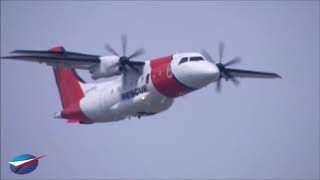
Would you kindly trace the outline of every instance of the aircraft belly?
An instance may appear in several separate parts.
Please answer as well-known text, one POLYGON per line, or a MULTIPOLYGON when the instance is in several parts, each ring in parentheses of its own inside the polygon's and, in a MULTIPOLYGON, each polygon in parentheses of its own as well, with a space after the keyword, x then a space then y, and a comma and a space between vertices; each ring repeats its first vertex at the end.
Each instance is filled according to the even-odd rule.
POLYGON ((174 99, 169 97, 164 96, 158 92, 155 88, 152 83, 151 83, 147 85, 147 91, 143 93, 141 93, 137 95, 132 98, 122 100, 120 103, 118 103, 116 107, 113 107, 121 114, 127 116, 137 116, 150 115, 158 113, 167 110, 173 103, 174 99))
POLYGON ((116 112, 112 107, 115 104, 119 101, 119 99, 116 94, 111 95, 107 93, 110 91, 104 90, 106 91, 101 91, 98 93, 93 93, 83 98, 80 103, 81 108, 84 112, 88 118, 94 122, 102 122, 115 121, 119 119, 120 117, 118 119, 116 112))

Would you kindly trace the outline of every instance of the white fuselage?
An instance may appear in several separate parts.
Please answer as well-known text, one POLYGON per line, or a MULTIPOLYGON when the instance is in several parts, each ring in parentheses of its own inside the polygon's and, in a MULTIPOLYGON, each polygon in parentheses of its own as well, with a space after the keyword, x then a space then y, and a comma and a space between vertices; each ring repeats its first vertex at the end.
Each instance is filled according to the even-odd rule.
POLYGON ((182 58, 199 57, 204 58, 198 53, 183 53, 148 61, 147 61, 140 74, 139 74, 134 71, 129 71, 119 76, 114 80, 98 84, 90 84, 90 86, 85 87, 85 95, 80 101, 80 106, 85 115, 93 122, 108 122, 121 120, 131 116, 135 116, 139 117, 143 116, 152 115, 166 110, 173 104, 174 98, 178 97, 194 90, 199 89, 216 80, 219 76, 219 71, 215 65, 205 60, 191 61, 188 58, 186 62, 180 62, 182 58))

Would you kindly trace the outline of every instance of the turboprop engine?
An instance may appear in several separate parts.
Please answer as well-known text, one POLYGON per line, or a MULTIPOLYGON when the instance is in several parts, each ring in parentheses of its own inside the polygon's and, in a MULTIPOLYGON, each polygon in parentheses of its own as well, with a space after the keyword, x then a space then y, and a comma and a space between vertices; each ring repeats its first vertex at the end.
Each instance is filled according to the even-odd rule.
POLYGON ((117 56, 102 56, 104 57, 100 57, 100 63, 94 66, 90 70, 91 75, 92 79, 105 78, 111 77, 115 75, 120 75, 122 72, 122 67, 119 63, 119 57, 117 56))

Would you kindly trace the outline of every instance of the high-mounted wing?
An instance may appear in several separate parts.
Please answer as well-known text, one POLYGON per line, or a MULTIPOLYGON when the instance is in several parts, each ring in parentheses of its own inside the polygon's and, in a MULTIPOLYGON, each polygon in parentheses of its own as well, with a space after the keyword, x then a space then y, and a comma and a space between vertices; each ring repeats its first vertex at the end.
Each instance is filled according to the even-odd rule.
POLYGON ((214 60, 206 50, 202 50, 202 54, 204 55, 206 59, 217 66, 219 70, 220 74, 219 79, 218 77, 216 89, 219 93, 221 90, 221 79, 223 78, 226 80, 231 80, 232 83, 237 86, 241 82, 236 78, 256 78, 267 79, 276 78, 280 78, 282 77, 275 73, 256 71, 255 71, 236 69, 229 68, 227 67, 236 64, 238 64, 241 60, 241 58, 237 56, 226 63, 222 63, 222 62, 225 46, 224 42, 220 42, 218 48, 219 60, 217 64, 215 60, 214 60))
POLYGON ((255 71, 243 70, 237 69, 225 68, 225 72, 226 70, 232 77, 247 78, 264 78, 268 79, 275 78, 280 78, 282 77, 275 73, 263 72, 255 71))
POLYGON ((145 51, 142 47, 138 49, 128 56, 126 54, 127 38, 124 34, 121 39, 122 41, 123 54, 120 56, 110 45, 106 45, 106 50, 110 52, 113 56, 100 56, 80 53, 67 51, 61 46, 53 48, 47 51, 23 50, 17 50, 10 52, 16 55, 2 57, 0 58, 33 62, 44 63, 50 66, 59 66, 69 68, 90 70, 89 71, 92 75, 91 77, 94 79, 111 77, 112 76, 119 75, 126 71, 133 71, 141 75, 141 70, 145 63, 145 62, 131 60, 145 53, 145 51))
POLYGON ((6 56, 1 58, 8 59, 19 60, 26 61, 42 63, 45 63, 50 66, 61 66, 71 68, 84 69, 88 69, 88 70, 92 67, 100 63, 100 58, 96 55, 92 55, 66 51, 63 47, 57 47, 53 48, 48 51, 44 51, 22 50, 17 50, 10 52, 19 55, 6 56))

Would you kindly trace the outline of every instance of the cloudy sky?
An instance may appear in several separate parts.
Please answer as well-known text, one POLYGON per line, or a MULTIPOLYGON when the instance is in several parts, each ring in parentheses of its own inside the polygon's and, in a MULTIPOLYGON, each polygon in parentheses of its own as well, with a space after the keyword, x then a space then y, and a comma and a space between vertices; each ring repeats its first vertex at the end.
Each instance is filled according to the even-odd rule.
MULTIPOLYGON (((241 80, 241 87, 235 87, 229 82, 224 82, 221 94, 215 93, 215 84, 176 100, 171 109, 155 116, 112 123, 87 125, 69 124, 62 120, 53 118, 54 113, 62 109, 52 70, 49 66, 23 62, 1 60, 1 178, 10 179, 38 179, 121 178, 209 178, 222 179, 226 178, 277 179, 320 179, 319 150, 319 48, 319 10, 319 1, 284 1, 278 2, 272 1, 210 2, 206 1, 168 2, 121 2, 87 1, 83 2, 65 1, 43 2, 1 1, 1 56, 7 55, 13 49, 35 49, 44 50, 61 44, 68 50, 101 55, 108 55, 103 47, 106 42, 112 44, 115 48, 120 49, 120 35, 124 33, 129 37, 128 51, 132 52, 135 48, 144 47, 148 53, 139 60, 148 60, 178 52, 206 50, 217 58, 217 44, 222 39, 226 44, 225 61, 239 55, 244 60, 235 68, 270 71, 280 74, 283 78, 272 80, 241 80), (37 169, 29 175, 16 175, 10 171, 8 162, 18 154, 48 155, 40 161, 37 169)), ((79 72, 86 80, 91 81, 87 72, 79 72)))

